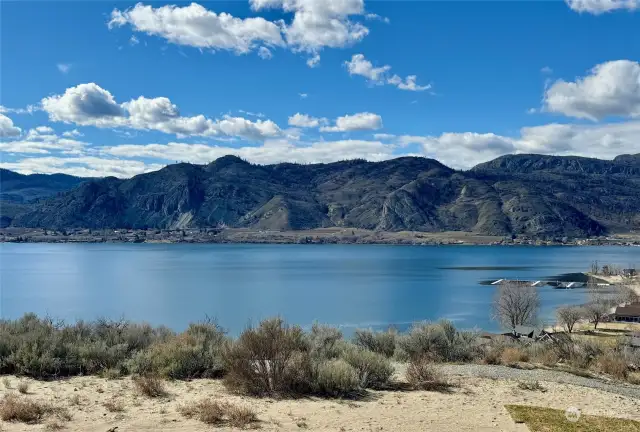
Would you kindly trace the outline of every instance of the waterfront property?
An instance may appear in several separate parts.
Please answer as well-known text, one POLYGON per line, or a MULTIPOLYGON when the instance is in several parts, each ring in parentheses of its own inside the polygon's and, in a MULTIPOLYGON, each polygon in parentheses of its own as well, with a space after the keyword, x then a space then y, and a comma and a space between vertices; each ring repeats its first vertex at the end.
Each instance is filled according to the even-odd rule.
POLYGON ((622 322, 635 322, 640 323, 640 303, 634 303, 624 306, 618 306, 615 311, 613 318, 615 321, 622 322))

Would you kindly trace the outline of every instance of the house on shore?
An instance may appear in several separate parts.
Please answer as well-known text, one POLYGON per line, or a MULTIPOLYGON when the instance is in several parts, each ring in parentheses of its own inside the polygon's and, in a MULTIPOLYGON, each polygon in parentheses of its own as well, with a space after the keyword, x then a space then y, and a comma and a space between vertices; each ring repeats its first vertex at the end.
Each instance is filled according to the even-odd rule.
POLYGON ((618 306, 615 311, 612 317, 614 321, 619 322, 631 322, 640 323, 640 303, 633 303, 626 306, 618 306))

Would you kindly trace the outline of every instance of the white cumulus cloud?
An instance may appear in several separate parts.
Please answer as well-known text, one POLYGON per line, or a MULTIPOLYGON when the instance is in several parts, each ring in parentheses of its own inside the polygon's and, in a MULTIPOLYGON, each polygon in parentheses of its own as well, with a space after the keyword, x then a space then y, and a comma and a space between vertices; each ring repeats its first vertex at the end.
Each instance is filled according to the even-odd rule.
POLYGON ((618 10, 630 10, 632 11, 640 8, 640 0, 566 0, 566 2, 571 9, 577 12, 584 13, 589 13, 597 15, 618 10))
POLYGON ((316 128, 327 123, 327 118, 318 118, 310 116, 306 114, 297 113, 294 115, 289 117, 288 122, 289 126, 304 128, 316 128))
POLYGON ((108 24, 110 28, 129 25, 136 31, 161 37, 175 44, 195 47, 233 51, 240 54, 249 52, 256 48, 258 44, 265 44, 271 46, 284 44, 278 25, 259 17, 242 19, 238 18, 226 13, 217 14, 196 3, 181 7, 174 5, 168 5, 156 8, 138 2, 134 7, 124 10, 114 9, 111 14, 111 18, 108 24))
POLYGON ((13 121, 8 117, 0 113, 0 137, 6 138, 19 136, 21 133, 21 128, 14 126, 13 121))
POLYGON ((548 87, 544 96, 544 105, 546 110, 550 112, 561 113, 568 116, 593 120, 599 120, 609 116, 630 117, 640 117, 640 64, 634 61, 626 60, 618 60, 599 64, 593 68, 588 76, 578 79, 574 82, 567 82, 563 80, 558 80, 548 87))
POLYGON ((142 96, 121 104, 117 103, 111 93, 94 83, 88 83, 67 89, 64 94, 45 98, 40 102, 52 121, 60 121, 85 126, 131 128, 141 130, 154 130, 179 136, 225 136, 238 137, 251 140, 261 140, 280 134, 280 129, 272 120, 262 120, 252 121, 239 117, 225 116, 221 119, 214 120, 201 115, 190 117, 181 116, 177 106, 165 97, 147 98, 142 96))
POLYGON ((279 9, 286 13, 292 13, 293 17, 288 24, 284 20, 270 21, 260 17, 238 18, 224 12, 216 13, 195 2, 187 6, 167 5, 155 8, 141 3, 125 10, 113 9, 108 24, 109 28, 129 26, 135 31, 163 38, 173 44, 218 50, 225 50, 243 54, 256 50, 261 57, 268 56, 265 50, 274 47, 286 47, 295 52, 304 52, 312 54, 306 63, 311 67, 318 66, 320 59, 319 52, 325 48, 343 48, 362 40, 369 32, 368 28, 361 23, 352 21, 352 16, 364 16, 364 0, 249 0, 252 10, 279 9))
POLYGON ((387 65, 375 67, 371 61, 367 60, 363 54, 354 54, 350 61, 345 61, 345 65, 350 75, 357 75, 365 77, 371 84, 382 85, 386 84, 396 86, 398 89, 412 91, 423 91, 432 87, 428 85, 421 86, 416 83, 417 75, 410 75, 403 79, 398 74, 390 75, 391 66, 387 65))
POLYGON ((382 119, 380 115, 367 112, 359 113, 342 116, 337 118, 334 126, 325 126, 320 128, 321 131, 326 132, 343 132, 363 130, 376 130, 382 128, 382 119))
POLYGON ((0 162, 0 168, 10 169, 23 174, 32 174, 36 173, 49 174, 60 173, 82 177, 104 177, 111 176, 125 178, 151 171, 156 171, 164 167, 164 165, 158 164, 146 164, 142 161, 110 158, 103 158, 92 156, 62 157, 46 156, 44 157, 34 157, 26 158, 12 162, 0 162))

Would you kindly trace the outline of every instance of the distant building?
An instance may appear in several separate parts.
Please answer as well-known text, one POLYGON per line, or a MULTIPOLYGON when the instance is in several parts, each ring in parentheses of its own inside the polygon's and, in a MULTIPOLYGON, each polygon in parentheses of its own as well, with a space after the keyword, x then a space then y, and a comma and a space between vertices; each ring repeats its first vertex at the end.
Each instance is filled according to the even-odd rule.
POLYGON ((618 306, 615 311, 613 318, 615 321, 622 322, 640 322, 640 303, 633 303, 627 306, 618 306))
POLYGON ((636 269, 623 269, 622 271, 622 275, 625 277, 634 277, 638 274, 637 273, 636 269))

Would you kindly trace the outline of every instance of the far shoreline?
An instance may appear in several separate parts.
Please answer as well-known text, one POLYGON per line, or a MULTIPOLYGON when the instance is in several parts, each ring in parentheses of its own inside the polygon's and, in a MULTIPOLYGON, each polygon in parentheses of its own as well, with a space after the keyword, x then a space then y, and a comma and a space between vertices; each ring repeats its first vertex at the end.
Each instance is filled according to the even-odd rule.
POLYGON ((238 228, 134 229, 53 229, 8 227, 0 229, 0 243, 42 243, 47 244, 70 243, 115 243, 177 244, 315 244, 398 245, 429 246, 640 246, 640 234, 633 233, 587 238, 575 238, 564 236, 550 236, 536 237, 523 235, 513 236, 495 236, 459 231, 433 232, 405 231, 391 232, 339 227, 310 229, 306 230, 263 230, 238 228))

